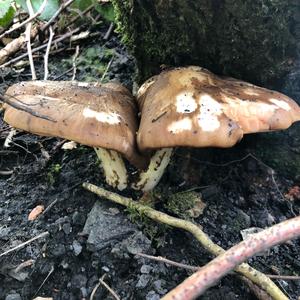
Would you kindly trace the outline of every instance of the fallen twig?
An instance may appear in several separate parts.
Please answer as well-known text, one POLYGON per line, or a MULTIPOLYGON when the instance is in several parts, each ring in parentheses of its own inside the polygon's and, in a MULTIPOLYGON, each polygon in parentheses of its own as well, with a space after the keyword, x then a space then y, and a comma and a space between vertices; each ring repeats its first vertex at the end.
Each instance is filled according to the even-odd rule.
MULTIPOLYGON (((20 50, 23 46, 25 44, 26 38, 24 33, 22 33, 19 37, 13 40, 0 50, 0 67, 7 65, 5 63, 8 58, 20 50)), ((31 39, 34 39, 36 36, 38 32, 38 31, 37 27, 33 27, 30 33, 31 39)), ((27 52, 24 56, 25 57, 27 56, 27 52)))
POLYGON ((65 9, 75 1, 73 0, 69 0, 66 2, 64 2, 56 12, 47 23, 43 26, 42 26, 41 30, 44 31, 51 25, 64 9, 65 9))
POLYGON ((9 176, 13 174, 13 170, 0 170, 0 175, 5 176, 9 176))
MULTIPOLYGON (((5 59, 3 60, 1 56, 1 51, 3 51, 6 47, 0 50, 0 68, 4 68, 21 60, 26 57, 27 57, 27 53, 20 55, 17 57, 5 63, 4 64, 5 59)), ((60 42, 70 37, 74 34, 78 32, 80 30, 79 26, 78 28, 66 33, 63 35, 52 41, 52 44, 60 42)), ((46 48, 48 44, 49 43, 46 43, 42 45, 32 49, 32 53, 34 53, 41 50, 46 48)), ((21 48, 20 44, 23 45, 24 41, 24 35, 23 38, 22 42, 19 42, 17 46, 16 45, 17 48, 15 52, 12 53, 14 53, 19 50, 20 46, 21 48)), ((14 39, 13 43, 15 41, 14 39)), ((37 34, 37 29, 36 32, 37 34)))
POLYGON ((111 22, 109 27, 103 39, 106 40, 108 40, 111 34, 114 27, 114 23, 112 22, 111 22))
POLYGON ((79 54, 79 45, 77 45, 76 48, 75 53, 72 59, 72 64, 73 72, 72 79, 70 80, 74 81, 76 77, 77 68, 76 65, 76 60, 79 54))
POLYGON ((31 243, 36 240, 47 236, 49 235, 49 232, 45 231, 47 232, 44 232, 30 239, 25 242, 18 245, 0 254, 0 257, 4 256, 12 252, 20 249, 31 243))
POLYGON ((39 8, 38 11, 21 23, 14 27, 4 32, 0 35, 0 39, 9 34, 15 31, 29 23, 38 17, 44 10, 46 6, 47 2, 47 0, 44 0, 42 4, 39 8))
MULTIPOLYGON (((109 200, 127 207, 133 208, 142 214, 157 222, 162 223, 178 228, 184 229, 194 235, 194 236, 208 252, 217 256, 225 252, 225 250, 216 244, 195 224, 191 222, 170 216, 164 213, 155 210, 147 206, 135 202, 130 198, 124 197, 108 191, 89 183, 83 183, 84 188, 96 194, 109 200)), ((280 289, 276 286, 274 282, 264 274, 256 270, 247 264, 243 263, 234 269, 243 275, 259 286, 263 289, 276 300, 289 300, 280 289)))
MULTIPOLYGON (((31 72, 32 76, 32 80, 36 80, 37 79, 35 70, 34 63, 32 55, 31 38, 32 22, 29 22, 26 26, 25 37, 25 41, 27 45, 27 52, 30 65, 31 72)), ((26 2, 27 8, 31 17, 34 15, 33 6, 32 8, 31 0, 26 0, 26 2)))
POLYGON ((96 292, 100 286, 101 285, 103 285, 109 292, 113 297, 116 300, 120 300, 119 296, 117 295, 115 291, 110 288, 104 281, 105 275, 107 274, 104 274, 99 280, 99 281, 92 291, 91 295, 90 296, 89 300, 93 300, 96 293, 96 292))
POLYGON ((185 300, 194 299, 202 294, 208 288, 237 266, 239 264, 251 257, 257 253, 265 251, 276 245, 297 237, 300 236, 300 217, 296 217, 285 221, 273 226, 258 233, 250 236, 244 241, 236 245, 220 255, 205 266, 192 275, 162 298, 164 300, 185 300))
POLYGON ((201 267, 193 266, 181 263, 171 260, 168 259, 160 256, 154 256, 142 253, 137 253, 137 255, 152 260, 165 263, 176 267, 181 268, 195 272, 199 270, 200 268, 201 267))
POLYGON ((54 34, 52 27, 51 25, 49 28, 49 38, 47 46, 46 51, 44 58, 44 80, 47 80, 48 78, 49 71, 48 66, 48 60, 50 51, 53 38, 54 34))

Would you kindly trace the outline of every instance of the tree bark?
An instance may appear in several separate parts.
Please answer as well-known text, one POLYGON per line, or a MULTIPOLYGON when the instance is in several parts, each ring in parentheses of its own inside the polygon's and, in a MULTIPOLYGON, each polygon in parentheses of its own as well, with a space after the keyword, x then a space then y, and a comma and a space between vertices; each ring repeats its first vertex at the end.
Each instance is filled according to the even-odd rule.
POLYGON ((271 83, 280 78, 291 69, 300 48, 300 2, 296 0, 144 0, 113 0, 116 11, 118 26, 125 42, 137 60, 139 74, 138 80, 143 81, 160 70, 161 65, 181 66, 194 64, 205 67, 214 72, 261 84, 271 83))

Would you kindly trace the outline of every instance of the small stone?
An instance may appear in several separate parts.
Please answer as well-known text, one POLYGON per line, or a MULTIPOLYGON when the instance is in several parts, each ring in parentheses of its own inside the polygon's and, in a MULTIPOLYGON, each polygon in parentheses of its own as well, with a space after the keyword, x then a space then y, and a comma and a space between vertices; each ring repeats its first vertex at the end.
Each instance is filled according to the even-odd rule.
POLYGON ((75 211, 72 216, 72 223, 75 225, 84 225, 86 219, 85 218, 84 214, 80 213, 77 211, 75 211))
POLYGON ((142 274, 149 274, 153 268, 151 267, 153 266, 147 265, 142 265, 141 269, 140 270, 142 274))
POLYGON ((55 244, 57 245, 53 245, 51 250, 50 251, 51 254, 55 257, 63 256, 66 252, 65 246, 62 244, 55 244))
POLYGON ((139 279, 138 283, 136 285, 137 288, 145 288, 148 284, 152 277, 152 276, 146 274, 142 274, 139 279))
POLYGON ((162 287, 167 283, 163 280, 157 280, 153 282, 153 286, 156 292, 160 294, 161 295, 163 295, 167 293, 167 290, 162 287))
POLYGON ((75 256, 78 256, 82 251, 82 247, 80 243, 76 240, 74 240, 72 244, 73 248, 73 249, 75 256))
POLYGON ((15 293, 11 293, 13 294, 8 294, 5 299, 6 300, 22 300, 21 296, 19 295, 21 294, 15 293))
POLYGON ((71 225, 69 224, 71 223, 66 223, 62 225, 62 228, 65 234, 68 235, 70 232, 71 234, 72 229, 71 225))
POLYGON ((75 288, 81 289, 82 287, 86 287, 87 279, 87 277, 85 275, 81 274, 76 274, 78 275, 74 275, 71 281, 71 285, 74 289, 75 288))
POLYGON ((146 296, 146 300, 159 300, 161 298, 159 294, 158 294, 154 291, 150 291, 146 296))

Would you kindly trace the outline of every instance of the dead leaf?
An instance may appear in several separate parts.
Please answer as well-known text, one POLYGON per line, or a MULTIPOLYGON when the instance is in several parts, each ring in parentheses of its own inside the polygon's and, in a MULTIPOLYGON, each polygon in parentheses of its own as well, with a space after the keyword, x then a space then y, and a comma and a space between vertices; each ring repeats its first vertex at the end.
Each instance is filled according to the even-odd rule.
POLYGON ((73 141, 69 141, 71 142, 67 142, 63 144, 61 148, 65 150, 71 150, 75 148, 77 148, 77 143, 73 141))
POLYGON ((295 186, 291 187, 285 195, 286 198, 290 201, 300 200, 300 187, 298 186, 295 186))
POLYGON ((28 220, 32 221, 36 219, 44 210, 44 205, 37 205, 36 207, 32 209, 33 210, 29 213, 28 217, 28 220))

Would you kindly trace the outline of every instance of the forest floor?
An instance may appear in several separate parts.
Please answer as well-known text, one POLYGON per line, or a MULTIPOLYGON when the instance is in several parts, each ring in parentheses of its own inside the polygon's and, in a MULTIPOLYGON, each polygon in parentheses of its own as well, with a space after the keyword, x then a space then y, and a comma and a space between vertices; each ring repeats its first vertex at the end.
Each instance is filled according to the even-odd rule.
MULTIPOLYGON (((38 296, 51 297, 56 300, 90 299, 101 277, 119 295, 120 299, 140 299, 157 300, 189 275, 189 271, 160 263, 138 256, 139 252, 168 258, 175 261, 198 266, 204 265, 212 258, 191 235, 183 231, 165 227, 140 219, 121 207, 99 198, 83 189, 81 183, 87 181, 109 189, 104 182, 94 151, 90 148, 78 145, 74 150, 64 150, 60 147, 65 142, 58 138, 40 137, 21 132, 14 136, 9 148, 4 148, 3 144, 11 129, 2 121, 2 114, 0 121, 0 298, 9 300, 32 299, 38 296), (38 205, 43 205, 47 209, 34 221, 28 221, 29 212, 38 205), (30 243, 18 250, 2 255, 6 251, 45 232, 49 234, 30 243)), ((300 178, 285 176, 272 169, 250 152, 248 145, 253 143, 253 137, 247 137, 233 149, 177 149, 167 170, 157 189, 160 199, 155 208, 172 214, 168 200, 174 193, 193 190, 193 195, 206 205, 202 213, 193 220, 219 245, 226 249, 242 240, 241 231, 250 228, 258 230, 300 214, 300 200, 291 201, 285 196, 293 187, 300 184, 300 178)), ((106 78, 119 80, 131 88, 134 63, 114 34, 101 48, 102 37, 98 37, 97 44, 91 40, 81 47, 82 59, 76 79, 83 80, 97 71, 93 61, 101 56, 106 65, 113 53, 114 58, 106 78)), ((300 275, 300 240, 278 246, 249 260, 249 264, 266 274, 285 275, 300 275)), ((231 273, 207 291, 200 299, 257 299, 248 287, 235 275, 231 273)), ((27 67, 21 72, 11 69, 2 76, 1 90, 5 90, 8 85, 23 80, 30 80, 30 73, 27 67)), ((300 299, 300 280, 289 280, 277 279, 276 284, 292 299, 300 299)), ((50 79, 55 79, 70 67, 63 56, 51 56, 50 79)), ((92 299, 113 299, 105 287, 100 284, 92 299)), ((141 195, 128 190, 121 194, 138 199, 141 195)), ((59 79, 70 80, 72 76, 67 73, 59 79)), ((36 62, 42 74, 42 62, 36 62)))

